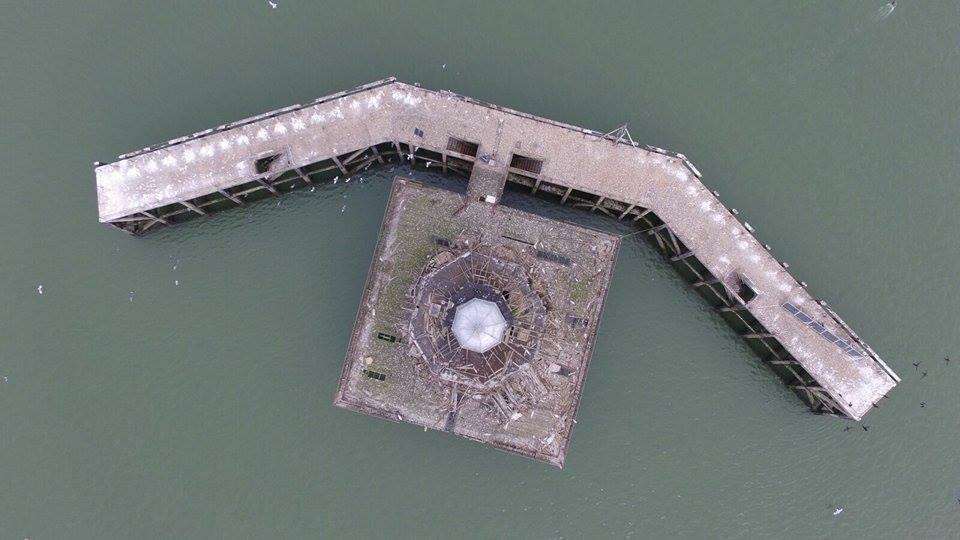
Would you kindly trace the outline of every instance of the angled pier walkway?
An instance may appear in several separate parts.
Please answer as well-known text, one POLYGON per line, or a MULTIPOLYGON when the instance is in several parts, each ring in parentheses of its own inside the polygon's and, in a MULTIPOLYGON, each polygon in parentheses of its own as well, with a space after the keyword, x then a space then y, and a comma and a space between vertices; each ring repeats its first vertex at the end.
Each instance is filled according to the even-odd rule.
POLYGON ((702 184, 699 170, 681 154, 635 143, 625 127, 604 133, 552 121, 448 92, 423 89, 391 78, 177 139, 119 157, 116 162, 95 165, 100 221, 134 234, 240 204, 257 194, 277 195, 288 188, 318 182, 330 175, 348 175, 375 164, 398 158, 472 178, 469 194, 494 204, 507 184, 541 196, 635 223, 691 283, 742 335, 768 364, 816 412, 861 419, 901 379, 824 303, 814 298, 739 218, 702 184))

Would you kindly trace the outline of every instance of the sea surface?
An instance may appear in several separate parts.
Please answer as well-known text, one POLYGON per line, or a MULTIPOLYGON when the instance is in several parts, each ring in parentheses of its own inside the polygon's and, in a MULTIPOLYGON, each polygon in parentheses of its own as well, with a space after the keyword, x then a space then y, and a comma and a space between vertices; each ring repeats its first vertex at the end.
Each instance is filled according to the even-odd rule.
POLYGON ((330 2, 237 0, 229 2, 5 2, 0 15, 0 539, 401 537, 874 538, 960 536, 960 174, 960 6, 955 2, 761 2, 330 2), (810 414, 647 243, 624 239, 564 471, 457 438, 334 409, 331 403, 388 192, 389 173, 370 171, 353 182, 289 195, 134 238, 99 224, 91 162, 391 75, 584 127, 607 131, 626 121, 635 140, 685 153, 704 172, 704 182, 747 219, 814 294, 827 300, 904 379, 861 424, 810 414))

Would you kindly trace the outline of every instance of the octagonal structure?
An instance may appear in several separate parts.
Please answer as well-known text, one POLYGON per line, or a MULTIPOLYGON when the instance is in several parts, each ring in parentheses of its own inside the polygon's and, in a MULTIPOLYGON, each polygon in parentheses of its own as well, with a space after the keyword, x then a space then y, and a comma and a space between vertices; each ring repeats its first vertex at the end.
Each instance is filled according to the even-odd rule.
POLYGON ((534 360, 538 353, 547 313, 544 297, 548 293, 546 283, 534 284, 517 251, 509 246, 450 246, 425 263, 420 278, 412 289, 413 313, 408 328, 417 355, 424 359, 428 368, 444 384, 490 390, 521 366, 534 360))
POLYGON ((457 340, 463 348, 479 353, 484 353, 502 342, 504 332, 507 327, 507 323, 496 303, 478 298, 474 298, 457 307, 452 326, 452 331, 457 340))

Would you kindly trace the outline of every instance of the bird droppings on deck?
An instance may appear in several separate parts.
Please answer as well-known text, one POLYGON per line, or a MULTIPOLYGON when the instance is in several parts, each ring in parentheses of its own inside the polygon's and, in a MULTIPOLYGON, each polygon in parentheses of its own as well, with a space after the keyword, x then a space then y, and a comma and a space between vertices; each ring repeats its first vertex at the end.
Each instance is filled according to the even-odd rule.
POLYGON ((100 220, 134 235, 247 202, 258 197, 276 195, 278 186, 328 183, 374 166, 402 160, 443 173, 480 179, 471 200, 497 200, 506 186, 634 224, 742 335, 770 366, 815 412, 840 415, 860 420, 900 379, 836 313, 802 287, 738 215, 702 184, 700 171, 683 155, 633 141, 625 127, 606 133, 572 126, 445 91, 434 91, 387 79, 318 99, 305 106, 288 107, 121 156, 116 162, 95 165, 100 220), (818 325, 815 329, 792 317, 780 317, 787 300, 803 308, 818 325), (254 166, 266 156, 276 156, 265 173, 254 166), (847 355, 833 338, 856 348, 857 356, 847 355), (738 296, 749 281, 749 301, 738 296))

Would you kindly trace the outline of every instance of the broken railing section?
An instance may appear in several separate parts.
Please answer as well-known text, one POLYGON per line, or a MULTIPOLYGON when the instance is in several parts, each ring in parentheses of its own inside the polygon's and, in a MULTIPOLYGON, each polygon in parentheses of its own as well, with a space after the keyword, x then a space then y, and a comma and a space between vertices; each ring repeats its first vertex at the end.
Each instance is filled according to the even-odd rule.
POLYGON ((806 402, 815 413, 845 416, 843 409, 790 354, 770 332, 748 311, 746 304, 755 297, 756 293, 749 281, 737 276, 735 291, 731 291, 720 279, 712 274, 656 214, 649 209, 547 181, 538 175, 542 164, 532 157, 514 155, 509 169, 508 183, 528 189, 530 193, 549 200, 593 212, 598 212, 619 220, 631 220, 641 227, 641 233, 648 237, 658 248, 693 289, 699 293, 747 342, 769 368, 806 402))

